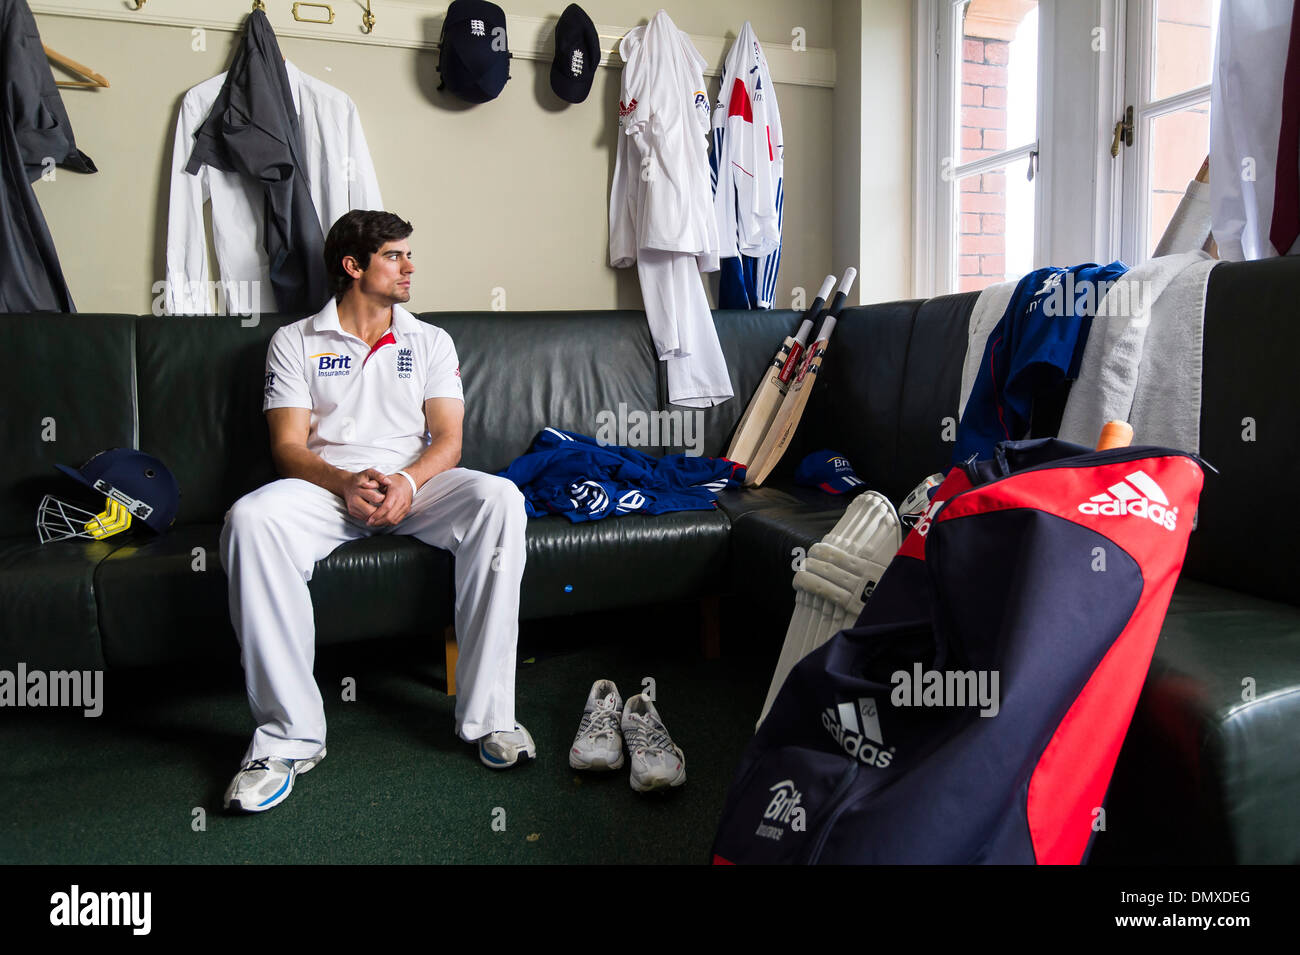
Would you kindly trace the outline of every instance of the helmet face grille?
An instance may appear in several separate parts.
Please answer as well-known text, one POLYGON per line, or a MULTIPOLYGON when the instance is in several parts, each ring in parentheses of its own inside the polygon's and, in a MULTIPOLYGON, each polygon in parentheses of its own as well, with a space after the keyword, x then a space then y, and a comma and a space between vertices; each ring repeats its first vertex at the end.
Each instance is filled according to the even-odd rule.
POLYGON ((97 515, 48 494, 42 499, 38 508, 37 523, 38 536, 41 544, 73 538, 100 539, 118 531, 112 530, 103 522, 102 515, 97 515))

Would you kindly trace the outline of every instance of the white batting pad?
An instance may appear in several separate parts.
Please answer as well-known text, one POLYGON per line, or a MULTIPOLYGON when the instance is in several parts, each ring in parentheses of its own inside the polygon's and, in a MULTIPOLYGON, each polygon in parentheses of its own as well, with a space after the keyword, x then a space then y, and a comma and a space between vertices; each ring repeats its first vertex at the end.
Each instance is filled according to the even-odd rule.
POLYGON ((837 633, 855 622, 872 591, 902 543, 901 523, 892 502, 879 493, 867 490, 853 499, 838 523, 821 541, 813 545, 792 582, 796 592, 795 608, 758 723, 765 719, 782 685, 794 665, 837 633))

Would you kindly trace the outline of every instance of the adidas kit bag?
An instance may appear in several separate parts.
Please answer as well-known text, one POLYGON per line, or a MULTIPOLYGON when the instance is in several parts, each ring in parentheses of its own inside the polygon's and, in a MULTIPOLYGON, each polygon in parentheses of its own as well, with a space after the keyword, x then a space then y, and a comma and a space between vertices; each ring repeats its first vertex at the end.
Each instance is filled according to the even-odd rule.
POLYGON ((992 459, 953 469, 890 565, 853 628, 842 631, 794 667, 742 759, 728 796, 713 851, 714 863, 1079 863, 1085 859, 1101 817, 1106 789, 1145 678, 1183 560, 1204 476, 1197 458, 1165 448, 1132 447, 1096 452, 1054 439, 1002 443, 992 459))

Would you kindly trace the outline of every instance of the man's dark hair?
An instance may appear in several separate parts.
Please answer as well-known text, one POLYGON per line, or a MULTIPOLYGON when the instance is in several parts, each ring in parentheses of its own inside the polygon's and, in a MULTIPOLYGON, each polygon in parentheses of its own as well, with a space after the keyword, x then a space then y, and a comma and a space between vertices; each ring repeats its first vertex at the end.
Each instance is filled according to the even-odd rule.
POLYGON ((348 256, 352 256, 363 270, 368 267, 371 255, 378 251, 386 242, 403 240, 413 233, 412 225, 398 216, 384 211, 352 210, 340 217, 331 228, 324 244, 324 256, 333 294, 336 300, 340 302, 355 280, 343 269, 342 260, 348 256))

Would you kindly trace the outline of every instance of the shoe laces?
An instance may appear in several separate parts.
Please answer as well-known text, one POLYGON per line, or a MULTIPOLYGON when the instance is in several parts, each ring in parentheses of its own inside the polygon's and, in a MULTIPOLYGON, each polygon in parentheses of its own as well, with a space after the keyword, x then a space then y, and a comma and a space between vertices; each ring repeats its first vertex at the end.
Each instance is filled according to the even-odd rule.
POLYGON ((639 751, 652 752, 675 751, 675 746, 665 727, 640 714, 630 714, 631 727, 627 732, 629 748, 639 751))
POLYGON ((619 729, 619 723, 616 704, 607 697, 597 700, 592 708, 585 711, 581 720, 578 735, 580 737, 594 738, 604 733, 617 733, 619 729))
POLYGON ((244 767, 245 772, 252 770, 271 771, 267 761, 267 756, 249 761, 244 767))

